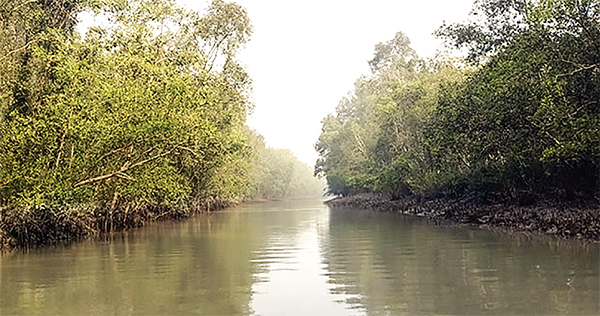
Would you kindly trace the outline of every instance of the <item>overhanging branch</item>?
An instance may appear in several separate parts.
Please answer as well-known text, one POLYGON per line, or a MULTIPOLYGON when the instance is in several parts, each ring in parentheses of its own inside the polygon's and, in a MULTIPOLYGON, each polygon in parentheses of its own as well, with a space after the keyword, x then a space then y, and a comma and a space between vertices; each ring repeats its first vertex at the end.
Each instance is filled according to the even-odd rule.
POLYGON ((170 150, 170 151, 156 155, 147 159, 143 160, 133 164, 126 162, 119 170, 112 173, 107 174, 85 180, 82 181, 74 185, 74 187, 77 187, 102 181, 115 177, 131 181, 135 180, 134 178, 126 174, 126 172, 136 167, 138 167, 152 161, 170 154, 176 149, 174 148, 170 150))

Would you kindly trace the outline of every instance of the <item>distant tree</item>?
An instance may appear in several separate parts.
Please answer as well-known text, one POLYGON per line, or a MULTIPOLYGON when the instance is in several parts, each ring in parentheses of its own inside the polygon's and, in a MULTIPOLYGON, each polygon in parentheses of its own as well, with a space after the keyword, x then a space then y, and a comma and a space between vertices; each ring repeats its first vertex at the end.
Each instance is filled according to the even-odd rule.
POLYGON ((272 199, 277 199, 299 197, 318 197, 322 196, 325 184, 319 179, 314 177, 310 167, 296 158, 294 154, 289 150, 276 148, 266 147, 262 136, 254 131, 248 131, 250 140, 254 151, 254 163, 252 168, 253 176, 254 189, 250 196, 257 198, 272 199))

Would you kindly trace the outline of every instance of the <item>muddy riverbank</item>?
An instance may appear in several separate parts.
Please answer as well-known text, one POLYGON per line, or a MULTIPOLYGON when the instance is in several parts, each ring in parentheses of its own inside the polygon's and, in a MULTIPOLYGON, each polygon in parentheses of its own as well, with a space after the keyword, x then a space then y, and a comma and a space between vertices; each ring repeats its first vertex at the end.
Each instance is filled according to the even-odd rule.
POLYGON ((52 207, 41 206, 33 207, 0 207, 0 251, 28 247, 54 244, 75 241, 143 226, 151 222, 188 218, 198 213, 208 213, 230 207, 238 203, 237 201, 217 199, 212 199, 178 207, 171 207, 122 202, 99 206, 86 206, 82 205, 74 206, 52 207))
POLYGON ((410 197, 394 200, 382 195, 368 194, 360 194, 351 196, 334 198, 324 203, 333 208, 358 208, 392 212, 423 217, 434 220, 452 223, 474 225, 485 227, 506 229, 512 231, 549 235, 567 239, 576 239, 588 242, 598 242, 600 238, 600 212, 597 204, 592 203, 578 205, 555 203, 549 204, 539 203, 535 205, 525 206, 506 204, 492 204, 488 205, 479 203, 474 199, 455 199, 443 198, 421 199, 410 197))

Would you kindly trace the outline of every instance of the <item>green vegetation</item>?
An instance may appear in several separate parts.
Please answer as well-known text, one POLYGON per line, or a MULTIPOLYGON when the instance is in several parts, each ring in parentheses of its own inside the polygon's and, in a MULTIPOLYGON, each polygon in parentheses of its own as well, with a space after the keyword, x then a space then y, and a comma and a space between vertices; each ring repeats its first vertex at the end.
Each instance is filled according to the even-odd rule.
POLYGON ((323 119, 323 130, 316 147, 320 155, 314 172, 326 176, 331 194, 344 195, 366 192, 386 193, 395 198, 407 195, 429 196, 442 194, 478 196, 482 201, 499 200, 528 204, 543 199, 598 201, 600 160, 600 23, 600 4, 596 0, 580 1, 563 0, 517 1, 482 0, 477 2, 474 9, 480 19, 476 22, 443 26, 436 32, 451 45, 468 50, 467 63, 441 55, 428 60, 420 59, 410 47, 408 39, 400 32, 391 41, 376 45, 373 60, 369 61, 373 75, 358 80, 352 93, 340 102, 336 114, 323 119))
POLYGON ((251 142, 255 153, 254 159, 255 163, 254 171, 252 181, 254 184, 251 197, 261 199, 279 199, 291 197, 321 197, 325 192, 326 185, 324 181, 313 176, 312 168, 306 164, 298 160, 290 150, 270 147, 266 147, 262 135, 252 132, 251 142))
MULTIPOLYGON (((278 179, 273 170, 284 167, 262 159, 276 160, 277 151, 266 150, 262 142, 256 148, 251 139, 256 137, 245 125, 247 113, 253 106, 247 99, 251 89, 251 79, 236 60, 236 54, 250 38, 252 27, 245 10, 237 4, 214 0, 204 15, 177 7, 173 0, 80 0, 72 1, 54 0, 26 1, 0 0, 0 208, 4 214, 10 210, 30 210, 14 216, 1 215, 0 235, 27 235, 26 225, 17 229, 7 222, 7 218, 28 218, 25 213, 37 218, 61 209, 62 215, 53 215, 47 226, 51 229, 73 210, 107 210, 111 223, 117 211, 145 210, 140 219, 156 218, 166 210, 200 210, 229 204, 221 201, 235 201, 254 196, 282 197, 293 195, 296 178, 311 174, 310 170, 301 173, 300 162, 288 152, 285 157, 287 182, 264 184, 278 179), (92 12, 108 21, 107 26, 90 28, 83 38, 75 30, 77 14, 84 11, 92 12)), ((116 227, 112 225, 93 225, 92 229, 109 230, 116 227)))

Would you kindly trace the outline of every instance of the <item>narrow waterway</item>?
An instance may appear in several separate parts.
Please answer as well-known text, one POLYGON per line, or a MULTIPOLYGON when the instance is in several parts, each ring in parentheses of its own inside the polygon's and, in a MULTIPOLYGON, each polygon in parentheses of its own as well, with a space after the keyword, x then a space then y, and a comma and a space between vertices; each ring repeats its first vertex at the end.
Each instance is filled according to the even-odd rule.
POLYGON ((246 204, 229 210, 178 222, 159 223, 101 240, 91 240, 66 246, 58 246, 4 254, 0 259, 0 314, 154 315, 160 314, 175 315, 397 315, 432 314, 521 315, 600 314, 599 244, 582 244, 553 240, 531 240, 519 235, 514 236, 469 228, 435 225, 416 218, 361 210, 343 209, 330 210, 317 199, 246 204))

